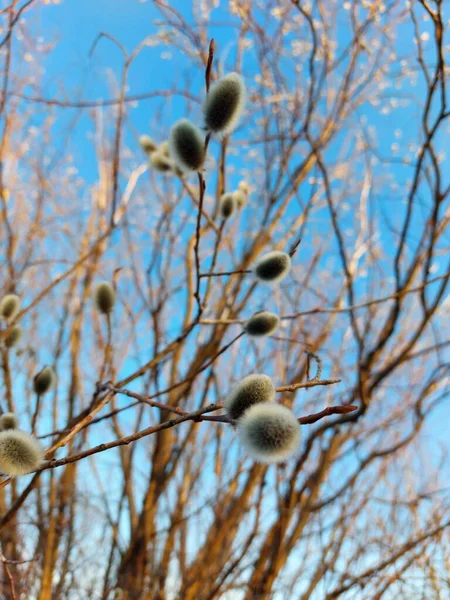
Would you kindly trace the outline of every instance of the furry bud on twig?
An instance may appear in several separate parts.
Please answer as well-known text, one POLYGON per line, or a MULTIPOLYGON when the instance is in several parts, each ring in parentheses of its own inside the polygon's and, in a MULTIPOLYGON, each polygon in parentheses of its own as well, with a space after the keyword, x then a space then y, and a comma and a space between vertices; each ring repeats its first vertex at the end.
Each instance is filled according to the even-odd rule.
POLYGON ((245 101, 245 86, 242 77, 238 74, 234 72, 221 78, 211 86, 206 98, 204 110, 206 128, 213 133, 228 134, 236 127, 243 110, 245 101))
POLYGON ((205 145, 203 137, 200 131, 192 122, 187 119, 181 119, 172 126, 169 142, 171 155, 178 166, 185 171, 199 170, 203 165, 205 158, 205 145))
POLYGON ((7 348, 11 348, 17 344, 20 340, 22 336, 22 329, 20 325, 16 325, 9 328, 6 332, 4 340, 4 343, 7 348))
POLYGON ((8 412, 1 415, 0 416, 0 431, 10 430, 13 429, 17 429, 18 425, 18 422, 16 417, 14 413, 12 412, 8 412))
POLYGON ((221 196, 219 204, 219 212, 221 217, 226 219, 234 215, 237 209, 237 202, 232 193, 226 193, 221 196))
POLYGON ((233 196, 236 202, 238 210, 244 207, 248 200, 248 195, 243 190, 239 189, 233 192, 233 196))
POLYGON ((170 147, 168 139, 167 141, 165 141, 159 146, 158 151, 162 154, 167 157, 170 157, 170 147))
POLYGON ((263 337, 268 336, 275 332, 280 323, 279 317, 274 313, 266 311, 263 311, 252 315, 245 324, 244 328, 247 334, 254 337, 263 337))
POLYGON ((142 149, 146 154, 150 154, 156 150, 157 146, 153 139, 149 136, 144 134, 139 137, 139 143, 142 149))
POLYGON ((0 471, 10 476, 23 475, 38 468, 42 462, 44 453, 38 442, 31 436, 21 431, 14 429, 0 432, 0 471))
POLYGON ((278 282, 285 278, 289 272, 291 267, 291 258, 287 253, 279 251, 272 251, 258 258, 254 266, 254 274, 260 281, 267 282, 278 282))
POLYGON ((20 299, 17 295, 13 294, 6 294, 0 302, 0 314, 3 319, 7 320, 11 320, 17 315, 20 310, 21 304, 20 299))
POLYGON ((54 385, 56 378, 55 372, 50 366, 45 367, 35 376, 33 381, 34 385, 34 390, 37 395, 42 395, 46 393, 54 385))
POLYGON ((241 380, 231 391, 225 401, 224 405, 231 419, 236 420, 242 417, 246 410, 253 405, 262 402, 273 402, 275 398, 275 389, 271 379, 267 375, 261 374, 252 374, 241 380))
POLYGON ((270 404, 257 404, 248 409, 238 423, 237 432, 239 438, 250 455, 256 460, 263 463, 274 463, 283 461, 290 457, 298 448, 301 436, 300 425, 292 411, 280 404, 272 403, 270 404))
POLYGON ((110 313, 113 309, 115 304, 116 298, 115 292, 112 286, 107 282, 105 281, 98 284, 95 289, 94 294, 94 298, 95 304, 97 308, 102 314, 106 314, 110 313))
POLYGON ((158 150, 152 153, 149 158, 149 163, 151 167, 160 172, 165 173, 172 171, 173 164, 168 157, 158 150))

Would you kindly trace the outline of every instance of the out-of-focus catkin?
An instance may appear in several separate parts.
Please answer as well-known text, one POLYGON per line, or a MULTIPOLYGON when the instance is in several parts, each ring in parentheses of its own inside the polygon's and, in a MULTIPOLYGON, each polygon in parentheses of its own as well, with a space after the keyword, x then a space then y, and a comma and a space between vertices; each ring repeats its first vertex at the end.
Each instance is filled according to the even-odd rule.
POLYGON ((293 455, 298 448, 301 438, 300 425, 292 411, 283 405, 272 403, 265 403, 252 405, 237 423, 237 434, 248 453, 256 460, 263 463, 274 463, 286 460, 293 455))
POLYGON ((272 402, 275 398, 275 389, 270 377, 263 374, 251 374, 240 381, 231 391, 225 400, 224 405, 231 419, 236 420, 242 417, 246 410, 251 406, 257 403, 268 402, 272 402))

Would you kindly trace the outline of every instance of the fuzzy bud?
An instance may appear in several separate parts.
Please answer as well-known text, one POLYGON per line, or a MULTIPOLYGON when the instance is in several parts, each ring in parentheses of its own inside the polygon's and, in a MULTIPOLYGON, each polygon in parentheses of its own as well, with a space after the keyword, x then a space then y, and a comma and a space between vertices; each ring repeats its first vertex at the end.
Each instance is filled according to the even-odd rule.
POLYGON ((41 447, 35 438, 21 431, 14 429, 0 432, 0 471, 10 476, 24 475, 36 469, 41 465, 44 454, 41 447))
POLYGON ((232 193, 226 193, 221 196, 219 204, 219 212, 221 217, 227 219, 234 215, 237 209, 237 202, 232 193))
POLYGON ((165 173, 172 172, 173 164, 169 158, 163 154, 159 150, 152 153, 149 158, 149 163, 151 167, 160 172, 165 173))
POLYGON ((249 191, 248 184, 245 180, 242 180, 239 184, 238 186, 240 190, 244 192, 246 194, 248 194, 249 191))
POLYGON ((167 157, 170 157, 170 147, 168 139, 167 141, 165 141, 159 146, 158 151, 162 154, 167 157))
POLYGON ((16 417, 14 413, 10 412, 9 412, 1 414, 0 417, 0 431, 10 430, 13 429, 17 429, 18 425, 18 422, 16 417))
POLYGON ((279 317, 275 314, 267 311, 263 311, 253 315, 246 323, 244 327, 245 330, 248 335, 254 337, 263 337, 268 336, 275 332, 278 327, 279 327, 280 321, 279 317))
POLYGON ((301 439, 300 425, 292 411, 283 405, 273 403, 269 404, 257 404, 248 409, 238 423, 237 432, 239 438, 250 455, 256 460, 263 463, 274 463, 286 460, 297 450, 301 439))
POLYGON ((231 391, 225 401, 224 405, 231 419, 236 420, 242 417, 242 416, 249 407, 257 403, 266 402, 273 402, 275 398, 275 389, 271 379, 267 375, 259 374, 252 374, 241 380, 231 391))
POLYGON ((151 138, 147 135, 141 135, 139 138, 139 143, 142 149, 146 154, 150 154, 156 150, 157 146, 153 139, 151 138))
POLYGON ((113 288, 109 283, 104 281, 98 284, 94 291, 94 298, 95 304, 97 308, 102 314, 106 314, 110 313, 113 309, 115 304, 116 298, 115 292, 113 288))
POLYGON ((16 325, 9 328, 6 332, 5 338, 4 339, 4 343, 7 348, 11 348, 15 346, 20 340, 22 336, 23 331, 20 325, 16 325))
POLYGON ((35 376, 33 381, 35 393, 40 396, 44 394, 49 391, 54 384, 56 380, 56 376, 54 370, 50 366, 45 367, 35 376))
POLYGON ((12 319, 19 313, 21 306, 20 298, 14 294, 6 294, 0 302, 0 314, 3 319, 8 320, 12 319))
POLYGON ((248 195, 243 190, 239 189, 233 192, 233 196, 236 202, 238 210, 244 207, 248 200, 248 195))
POLYGON ((204 110, 206 128, 213 133, 228 134, 235 129, 243 111, 245 100, 245 85, 241 76, 234 72, 221 78, 211 86, 206 98, 204 110))
POLYGON ((289 272, 291 267, 291 258, 287 253, 279 251, 273 251, 261 256, 256 262, 254 266, 254 273, 257 278, 258 279, 263 282, 278 282, 285 278, 289 272))
POLYGON ((204 139, 199 129, 187 119, 181 119, 172 126, 169 142, 171 155, 177 164, 182 170, 187 171, 199 170, 203 165, 205 158, 204 139))

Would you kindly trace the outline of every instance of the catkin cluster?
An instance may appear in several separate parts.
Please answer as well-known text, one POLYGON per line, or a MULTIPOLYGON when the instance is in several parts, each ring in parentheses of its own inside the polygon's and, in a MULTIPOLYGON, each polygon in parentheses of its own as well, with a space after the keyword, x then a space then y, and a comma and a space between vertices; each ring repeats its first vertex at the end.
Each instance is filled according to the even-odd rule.
POLYGON ((225 401, 225 407, 229 416, 235 422, 238 437, 247 451, 255 460, 265 463, 274 463, 286 460, 297 450, 300 440, 300 426, 294 414, 286 407, 274 402, 276 391, 271 378, 263 374, 252 374, 240 381, 231 391, 225 401))
POLYGON ((245 181, 239 183, 239 187, 236 191, 223 193, 219 201, 219 214, 221 218, 226 219, 230 218, 247 204, 248 200, 248 187, 245 181))
POLYGON ((3 343, 5 347, 9 349, 17 345, 21 338, 23 332, 22 327, 18 324, 8 324, 13 321, 20 311, 21 307, 21 302, 19 296, 12 294, 6 294, 0 302, 0 317, 5 323, 6 327, 3 338, 3 343))

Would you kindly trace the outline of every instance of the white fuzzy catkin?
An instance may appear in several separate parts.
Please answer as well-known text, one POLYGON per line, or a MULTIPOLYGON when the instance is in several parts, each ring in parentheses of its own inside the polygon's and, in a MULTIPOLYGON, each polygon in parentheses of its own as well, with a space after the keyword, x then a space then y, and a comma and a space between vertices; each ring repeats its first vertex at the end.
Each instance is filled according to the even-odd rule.
POLYGON ((10 430, 13 429, 17 429, 18 425, 18 422, 16 417, 14 413, 12 412, 8 412, 0 415, 0 431, 10 430))
POLYGON ((171 160, 164 154, 159 150, 157 150, 150 155, 149 160, 149 165, 156 170, 162 173, 167 173, 171 172, 173 168, 173 164, 171 160))
POLYGON ((112 286, 108 282, 104 281, 97 285, 94 291, 94 301, 97 308, 102 314, 106 314, 110 313, 113 309, 115 304, 116 298, 115 292, 112 286))
POLYGON ((285 278, 289 273, 291 266, 291 258, 287 253, 279 251, 274 251, 266 254, 257 259, 253 268, 254 273, 258 280, 271 283, 278 282, 285 278))
POLYGON ((237 433, 240 440, 250 455, 256 460, 263 463, 276 463, 288 459, 298 449, 301 437, 300 425, 292 411, 283 405, 272 403, 255 404, 247 410, 237 425, 237 433))
POLYGON ((4 343, 7 348, 11 348, 15 346, 20 340, 22 336, 23 331, 21 325, 16 325, 9 328, 5 334, 4 343))
POLYGON ((263 312, 256 313, 248 319, 244 326, 245 331, 249 336, 256 337, 263 337, 268 336, 275 332, 278 327, 279 327, 280 321, 279 317, 274 313, 267 311, 261 311, 263 312))
POLYGON ((157 149, 157 145, 154 141, 150 136, 144 134, 139 137, 139 143, 142 149, 146 154, 150 154, 156 150, 157 149))
POLYGON ((232 132, 237 125, 242 114, 245 102, 245 85, 241 76, 234 72, 228 74, 221 78, 211 86, 207 95, 204 108, 205 125, 208 130, 214 133, 226 135, 232 132))
POLYGON ((36 394, 41 395, 45 394, 54 384, 56 380, 56 376, 54 371, 52 367, 48 366, 42 369, 34 378, 33 382, 34 384, 34 390, 36 394))
POLYGON ((0 302, 0 314, 3 319, 8 320, 12 319, 19 313, 21 306, 20 298, 14 294, 6 294, 0 302))
POLYGON ((170 145, 168 140, 166 140, 159 146, 158 151, 162 154, 167 157, 170 157, 170 145))
POLYGON ((41 447, 35 438, 23 432, 16 429, 9 430, 0 432, 0 471, 5 474, 13 476, 22 475, 26 474, 38 468, 41 464, 43 459, 44 453, 41 447))
POLYGON ((205 158, 205 145, 203 137, 200 131, 192 122, 187 119, 181 119, 174 124, 171 130, 169 139, 170 153, 178 167, 184 171, 192 171, 199 170, 203 165, 205 158))
POLYGON ((271 379, 267 375, 261 374, 251 374, 240 381, 231 391, 225 400, 224 405, 231 419, 236 420, 242 417, 242 416, 249 407, 257 403, 273 402, 276 394, 274 386, 271 379))
POLYGON ((221 196, 219 203, 219 212, 221 217, 227 219, 234 215, 237 210, 237 203, 235 198, 232 193, 226 193, 221 196))
POLYGON ((247 203, 248 199, 248 194, 241 189, 239 189, 233 192, 233 196, 235 199, 237 206, 238 210, 244 207, 247 203))

